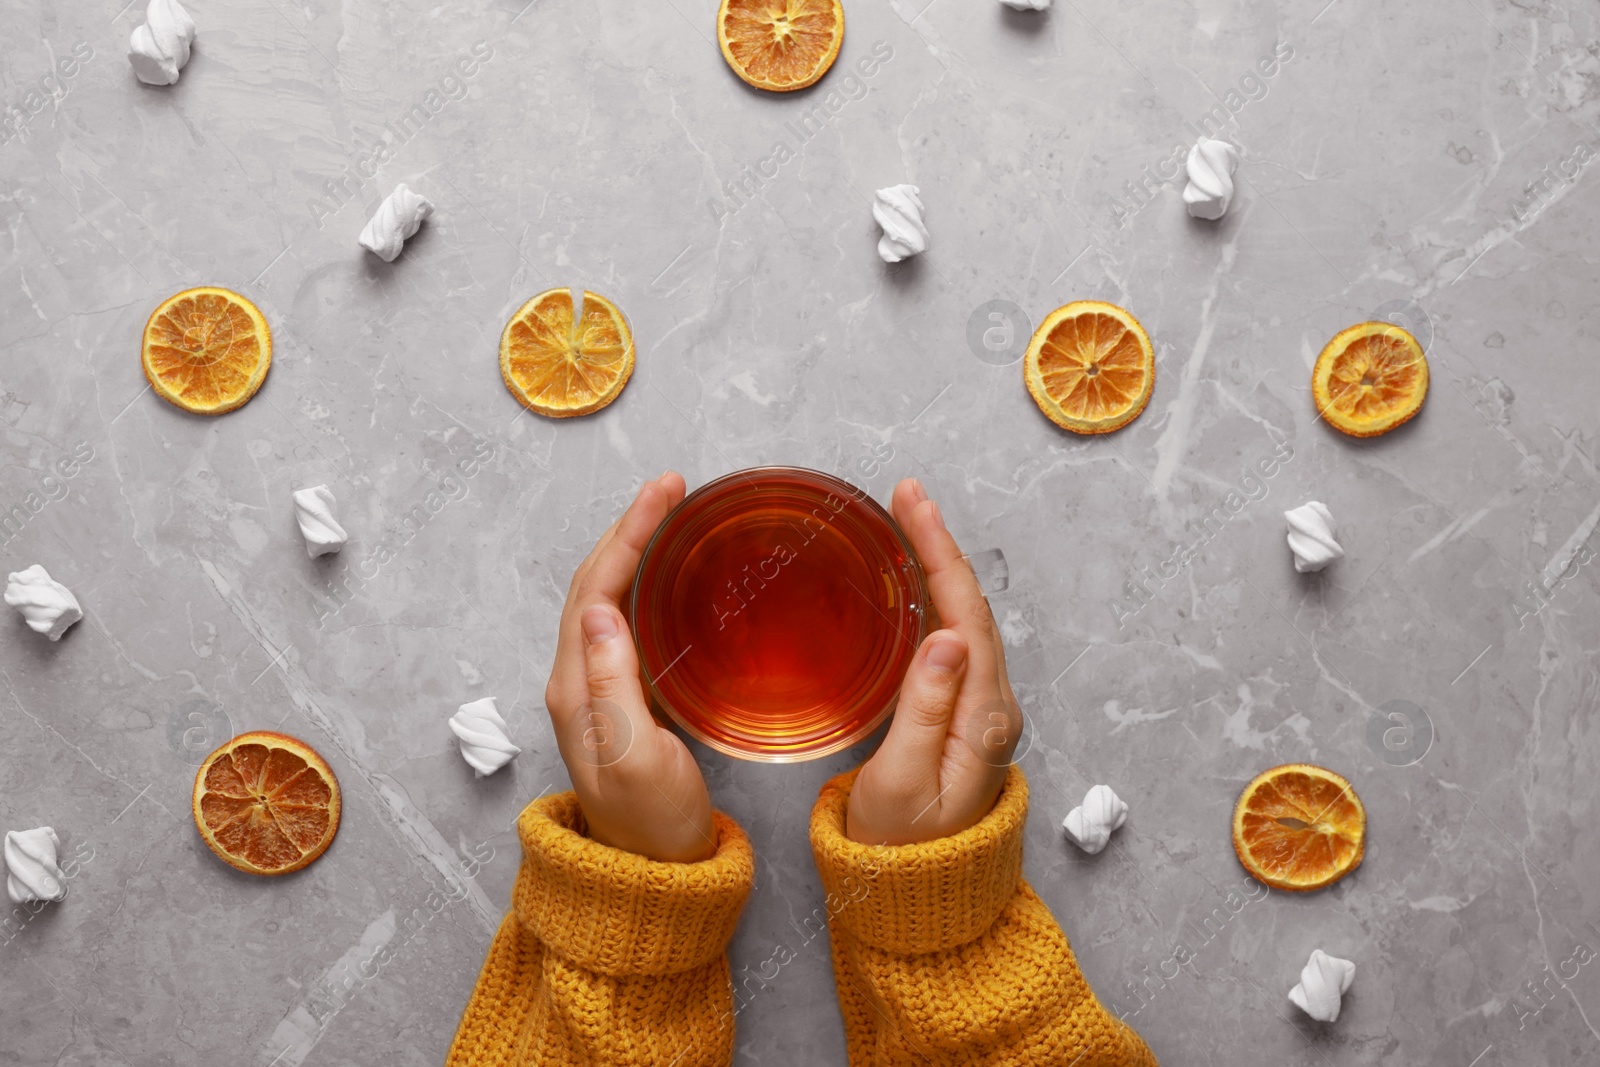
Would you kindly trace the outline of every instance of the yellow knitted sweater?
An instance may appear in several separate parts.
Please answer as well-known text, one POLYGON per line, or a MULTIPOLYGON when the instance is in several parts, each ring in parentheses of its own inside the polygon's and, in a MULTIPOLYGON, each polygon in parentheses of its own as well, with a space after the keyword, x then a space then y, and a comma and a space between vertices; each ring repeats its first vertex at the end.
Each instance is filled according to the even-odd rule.
MULTIPOLYGON (((851 1067, 974 1065, 1076 1067, 1157 1067, 1139 1036, 1105 1010, 1084 981, 1064 934, 1040 899, 1021 877, 1022 836, 1029 796, 1025 776, 1013 766, 994 809, 979 823, 957 835, 911 846, 867 847, 844 837, 845 813, 854 770, 826 782, 810 817, 812 850, 826 891, 833 965, 851 1067)), ((634 1067, 726 1067, 733 1059, 734 1001, 726 950, 754 876, 749 840, 731 817, 715 814, 716 854, 699 864, 659 863, 591 841, 575 795, 570 792, 531 803, 517 821, 524 853, 510 911, 495 937, 447 1059, 447 1067, 634 1067)))

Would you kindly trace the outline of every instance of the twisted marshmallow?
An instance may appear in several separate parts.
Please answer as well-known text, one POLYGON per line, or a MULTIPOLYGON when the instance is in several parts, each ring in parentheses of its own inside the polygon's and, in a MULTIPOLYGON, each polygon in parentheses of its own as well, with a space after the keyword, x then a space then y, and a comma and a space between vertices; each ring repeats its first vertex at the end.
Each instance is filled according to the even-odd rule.
POLYGON ((878 245, 878 253, 885 263, 896 263, 927 250, 928 231, 922 217, 923 206, 920 200, 918 187, 907 184, 877 190, 872 214, 884 233, 878 245))
POLYGON ((1097 854, 1106 846, 1112 832, 1124 825, 1128 812, 1128 806, 1108 785, 1095 785, 1087 793, 1081 805, 1072 809, 1064 821, 1065 832, 1077 847, 1091 854, 1097 854))
POLYGON ((153 85, 171 85, 178 81, 179 73, 189 60, 191 48, 196 36, 196 26, 192 18, 177 0, 149 0, 146 12, 146 22, 133 30, 129 44, 129 59, 137 78, 142 82, 153 85))
POLYGON ((497 710, 494 697, 487 697, 461 706, 449 721, 450 728, 459 740, 462 756, 473 768, 477 777, 483 777, 494 773, 520 753, 520 748, 510 741, 506 731, 506 723, 497 710))
POLYGON ((46 634, 51 641, 58 641, 67 629, 83 617, 81 607, 72 593, 63 585, 53 580, 43 566, 35 564, 22 571, 10 573, 4 595, 5 602, 21 611, 29 627, 36 632, 46 634))
POLYGON ((1350 988, 1356 965, 1351 961, 1328 955, 1319 949, 1315 949, 1301 973, 1301 980, 1288 994, 1289 1000, 1312 1018, 1324 1022, 1336 1022, 1341 1008, 1341 997, 1350 988))
POLYGON ((404 183, 400 183, 380 205, 359 236, 359 244, 387 262, 393 262, 401 253, 405 241, 416 234, 421 224, 433 211, 433 204, 424 197, 415 193, 404 183))
POLYGON ((1321 570, 1333 561, 1343 557, 1345 552, 1335 539, 1335 525, 1329 509, 1322 502, 1312 501, 1285 513, 1289 528, 1287 536, 1288 544, 1294 554, 1296 572, 1303 573, 1321 570))
POLYGON ((340 550, 349 541, 346 532, 333 515, 334 496, 325 484, 295 491, 292 495, 296 519, 310 557, 314 558, 340 550))
POLYGON ((25 831, 10 831, 5 835, 4 856, 7 873, 7 891, 12 903, 21 904, 33 901, 57 901, 65 896, 65 876, 57 863, 59 839, 53 828, 47 826, 25 831))
POLYGON ((1237 166, 1238 150, 1228 142, 1202 137, 1190 150, 1186 163, 1188 183, 1182 194, 1190 216, 1208 220, 1221 219, 1230 206, 1234 195, 1233 175, 1237 166))

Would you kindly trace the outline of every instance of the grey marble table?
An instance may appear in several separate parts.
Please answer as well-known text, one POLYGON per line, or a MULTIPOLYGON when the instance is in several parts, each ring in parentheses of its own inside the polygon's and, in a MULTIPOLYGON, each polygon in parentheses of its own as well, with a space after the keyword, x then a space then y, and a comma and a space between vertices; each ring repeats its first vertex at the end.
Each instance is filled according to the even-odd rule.
MULTIPOLYGON (((694 485, 741 465, 790 462, 848 474, 883 500, 897 477, 920 475, 966 546, 1004 551, 1011 585, 991 598, 1030 723, 1028 876, 1061 920, 1092 983, 1169 1064, 1575 1065, 1600 1059, 1597 521, 1600 499, 1596 322, 1600 16, 1579 1, 1059 0, 1048 14, 1018 14, 987 0, 851 0, 840 64, 812 92, 766 96, 737 82, 715 49, 713 0, 443 4, 194 0, 200 42, 178 86, 141 87, 123 56, 141 7, 9 0, 0 6, 0 405, 3 571, 41 563, 78 593, 87 618, 53 646, 7 611, 0 637, 0 825, 57 827, 73 874, 66 900, 0 925, 0 1064, 438 1064, 507 902, 518 856, 510 821, 531 797, 568 784, 541 703, 558 610, 573 567, 643 479, 674 466, 694 485), (344 828, 319 863, 279 881, 233 873, 204 849, 187 814, 192 770, 213 742, 247 728, 285 729, 327 752, 345 788, 344 828), (1084 296, 1127 305, 1155 338, 1159 381, 1143 417, 1104 440, 1069 436, 1039 415, 1015 365, 982 344, 990 300, 1014 304, 1013 331, 1084 296), (1227 840, 1231 805, 1244 782, 1268 765, 1305 759, 1348 774, 1370 809, 1370 848, 1358 873, 1316 895, 1253 894, 1227 840), (639 339, 635 379, 603 414, 559 424, 524 413, 499 382, 495 343, 506 318, 532 292, 578 282, 618 301, 639 339), (185 415, 146 391, 136 352, 145 317, 164 296, 193 284, 226 284, 258 301, 277 337, 272 374, 248 407, 215 421, 185 415), (1319 422, 1308 393, 1312 359, 1338 328, 1392 313, 1426 339, 1434 383, 1421 417, 1383 439, 1351 441, 1319 422), (1205 127, 1242 146, 1236 204, 1216 225, 1187 218, 1170 161, 1205 127), (475 781, 444 725, 457 704, 495 695, 524 754, 499 776, 475 781), (890 268, 876 258, 871 191, 904 181, 920 185, 933 238, 927 255, 890 268), (438 210, 392 266, 355 246, 365 216, 402 179, 438 210), (1356 981, 1337 1024, 1312 1024, 1284 999, 1314 946, 1357 961, 1356 981), (1320 576, 1293 572, 1281 512, 1314 497, 1332 507, 1348 555, 1320 576), (1093 782, 1111 783, 1133 806, 1111 849, 1090 859, 1062 840, 1060 820, 1093 782), (309 561, 292 524, 291 490, 329 484, 354 539, 340 555, 309 561)), ((751 832, 759 877, 731 955, 741 976, 786 944, 796 954, 739 1015, 739 1064, 843 1063, 827 948, 803 923, 823 903, 804 832, 818 784, 865 751, 792 767, 742 764, 699 751, 716 800, 751 832)))

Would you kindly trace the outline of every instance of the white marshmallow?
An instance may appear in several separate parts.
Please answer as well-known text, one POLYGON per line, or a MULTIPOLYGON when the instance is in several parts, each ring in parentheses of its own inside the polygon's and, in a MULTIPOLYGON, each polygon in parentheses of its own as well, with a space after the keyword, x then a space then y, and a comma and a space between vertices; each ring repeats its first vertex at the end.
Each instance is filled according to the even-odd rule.
POLYGON ((66 896, 65 877, 57 862, 59 839, 53 828, 46 826, 24 831, 10 831, 4 837, 4 856, 7 874, 7 891, 12 903, 19 904, 35 901, 56 901, 66 896))
POLYGON ((1356 965, 1351 961, 1329 955, 1316 948, 1301 973, 1301 980, 1288 994, 1289 1000, 1312 1018, 1324 1022, 1335 1022, 1340 1014, 1342 996, 1350 988, 1356 965))
POLYGON ((380 205, 359 236, 359 244, 387 262, 392 262, 400 255, 405 241, 417 233, 423 220, 430 216, 433 210, 433 204, 424 197, 415 193, 404 183, 400 183, 380 205))
POLYGON ((188 62, 197 31, 193 19, 177 0, 149 0, 146 11, 146 22, 133 30, 130 39, 128 56, 137 78, 142 82, 153 85, 170 85, 179 81, 179 73, 188 62))
POLYGON ((310 557, 314 558, 340 550, 348 541, 347 533, 335 518, 332 509, 336 499, 325 484, 295 491, 292 495, 296 519, 310 557))
POLYGON ((459 740, 462 757, 473 767, 476 777, 483 777, 496 772, 520 753, 520 748, 510 741, 506 729, 506 723, 497 710, 495 698, 487 697, 460 706, 456 714, 449 719, 449 727, 459 740))
POLYGON ((1108 785, 1094 785, 1085 795, 1083 803, 1068 814, 1063 824, 1067 836, 1081 849, 1091 854, 1097 854, 1105 848, 1112 832, 1124 825, 1128 812, 1128 806, 1108 785))
POLYGON ((63 585, 53 580, 43 566, 35 564, 22 571, 10 573, 4 595, 6 604, 19 609, 31 629, 46 636, 52 641, 58 641, 70 626, 83 618, 83 612, 74 595, 63 585))
POLYGON ((1238 150, 1228 142, 1203 137, 1189 152, 1186 162, 1188 183, 1182 194, 1189 214, 1193 217, 1209 220, 1221 219, 1230 207, 1234 194, 1233 176, 1238 162, 1238 150))
POLYGON ((877 190, 873 210, 874 218, 883 231, 878 247, 879 256, 887 263, 896 263, 926 250, 928 243, 928 230, 923 219, 923 208, 917 186, 904 184, 877 190))
POLYGON ((1287 542, 1294 555, 1296 571, 1302 573, 1321 570, 1346 554, 1335 538, 1335 525, 1330 510, 1321 502, 1311 501, 1284 514, 1288 524, 1287 542))

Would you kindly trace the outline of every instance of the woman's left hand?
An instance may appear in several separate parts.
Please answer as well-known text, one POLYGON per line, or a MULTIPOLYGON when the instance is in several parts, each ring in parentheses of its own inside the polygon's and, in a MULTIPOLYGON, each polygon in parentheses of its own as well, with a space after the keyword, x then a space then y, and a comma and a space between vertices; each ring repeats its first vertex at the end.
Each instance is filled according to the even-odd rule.
POLYGON ((671 471, 644 485, 624 515, 608 529, 574 574, 561 618, 557 650, 545 697, 558 743, 593 840, 659 861, 694 862, 710 858, 716 850, 709 793, 697 764, 681 740, 653 719, 641 684, 639 658, 620 605, 630 589, 644 549, 660 522, 686 496, 683 477, 671 471))

